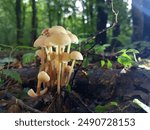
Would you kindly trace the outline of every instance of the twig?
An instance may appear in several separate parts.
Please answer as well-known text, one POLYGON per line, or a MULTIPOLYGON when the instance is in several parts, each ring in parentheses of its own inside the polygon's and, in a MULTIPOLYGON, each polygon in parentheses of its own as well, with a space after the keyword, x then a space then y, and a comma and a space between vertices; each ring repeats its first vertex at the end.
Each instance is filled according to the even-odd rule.
POLYGON ((47 112, 53 112, 51 111, 53 106, 54 106, 58 95, 56 94, 58 93, 56 93, 53 98, 52 102, 51 103, 48 107, 46 111, 47 112))
POLYGON ((7 96, 12 100, 16 102, 16 104, 20 105, 21 107, 32 112, 36 113, 40 113, 42 112, 38 110, 31 107, 27 105, 21 100, 17 98, 16 97, 11 95, 11 94, 7 92, 7 96))

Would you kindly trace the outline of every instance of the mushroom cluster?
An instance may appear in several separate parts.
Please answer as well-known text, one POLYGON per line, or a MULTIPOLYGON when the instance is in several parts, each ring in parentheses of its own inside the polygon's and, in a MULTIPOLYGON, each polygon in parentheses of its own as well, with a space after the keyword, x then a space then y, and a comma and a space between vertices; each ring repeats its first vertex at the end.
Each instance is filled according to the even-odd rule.
POLYGON ((73 34, 69 31, 64 28, 65 27, 59 26, 52 26, 54 27, 44 29, 41 34, 34 43, 34 47, 39 48, 41 48, 40 49, 36 51, 36 55, 41 58, 41 64, 38 76, 36 77, 38 78, 37 89, 35 93, 33 89, 29 89, 28 94, 29 96, 34 97, 40 96, 46 93, 50 87, 54 87, 57 86, 57 93, 60 94, 61 87, 67 86, 69 83, 71 75, 74 69, 75 61, 78 60, 83 60, 83 57, 81 53, 77 51, 74 51, 70 52, 71 44, 78 44, 78 40, 77 36, 73 34), (41 85, 45 86, 43 90, 41 90, 41 85))

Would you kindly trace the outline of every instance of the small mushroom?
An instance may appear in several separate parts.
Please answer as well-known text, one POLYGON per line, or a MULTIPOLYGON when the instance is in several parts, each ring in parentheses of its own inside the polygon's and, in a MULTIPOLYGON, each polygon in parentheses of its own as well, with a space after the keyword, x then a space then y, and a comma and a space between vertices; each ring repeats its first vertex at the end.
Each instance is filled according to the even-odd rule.
MULTIPOLYGON (((61 83, 63 85, 61 86, 66 86, 67 82, 69 77, 68 77, 71 70, 71 66, 69 65, 65 67, 64 68, 63 79, 61 83)), ((72 71, 73 71, 73 70, 72 69, 72 71)))
POLYGON ((48 90, 47 86, 46 88, 45 88, 42 90, 41 90, 39 95, 36 94, 33 89, 31 89, 28 91, 28 95, 31 97, 35 97, 44 95, 48 90))
POLYGON ((69 81, 74 67, 76 59, 77 60, 83 60, 83 57, 81 53, 77 51, 74 51, 70 53, 70 57, 73 61, 72 62, 71 67, 68 78, 67 85, 69 84, 69 81))
POLYGON ((64 72, 64 70, 69 61, 71 60, 70 56, 71 55, 65 52, 63 52, 60 57, 60 61, 62 62, 62 67, 61 80, 61 84, 63 84, 65 79, 64 72))
POLYGON ((37 92, 36 92, 38 96, 40 96, 41 86, 42 83, 45 83, 49 81, 50 79, 49 75, 44 71, 40 71, 42 72, 39 72, 38 77, 37 90, 37 92))
POLYGON ((45 47, 45 45, 44 44, 47 37, 48 36, 42 35, 38 37, 34 43, 33 46, 37 48, 39 47, 43 48, 41 47, 45 47))
POLYGON ((71 43, 78 44, 78 39, 76 35, 71 33, 71 32, 67 30, 67 33, 71 40, 71 42, 68 46, 67 51, 67 53, 70 53, 71 43))
POLYGON ((38 57, 40 57, 41 61, 41 65, 44 65, 45 61, 46 55, 43 49, 39 49, 41 50, 38 50, 35 52, 38 57))

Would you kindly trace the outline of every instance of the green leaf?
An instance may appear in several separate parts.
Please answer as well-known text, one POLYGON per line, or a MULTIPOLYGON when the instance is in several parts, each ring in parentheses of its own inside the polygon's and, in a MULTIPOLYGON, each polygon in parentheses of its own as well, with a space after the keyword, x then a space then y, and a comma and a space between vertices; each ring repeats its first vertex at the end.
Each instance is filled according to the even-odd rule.
POLYGON ((118 105, 118 103, 116 102, 111 102, 109 103, 108 103, 104 105, 97 105, 95 108, 95 112, 99 113, 103 113, 108 111, 110 109, 114 107, 117 107, 118 105))
POLYGON ((107 68, 111 69, 112 68, 112 64, 110 60, 107 60, 107 68))
POLYGON ((135 49, 131 49, 127 50, 127 52, 131 52, 137 54, 139 53, 139 51, 135 49))
POLYGON ((23 58, 23 64, 28 64, 35 61, 36 57, 35 59, 35 53, 28 53, 24 54, 22 58, 23 58))
POLYGON ((67 92, 69 92, 70 93, 72 89, 71 87, 72 86, 68 84, 66 87, 67 92))
POLYGON ((103 60, 101 60, 100 64, 102 68, 104 67, 105 63, 105 61, 103 60))
POLYGON ((127 55, 129 54, 123 53, 121 56, 125 57, 131 60, 132 60, 131 56, 127 55))
POLYGON ((83 61, 83 67, 86 68, 88 66, 89 62, 89 61, 88 57, 85 57, 83 61))
POLYGON ((16 81, 20 83, 22 83, 22 81, 19 73, 16 72, 11 70, 5 69, 7 70, 2 70, 1 73, 6 76, 11 78, 16 81))
POLYGON ((119 53, 126 53, 127 49, 123 49, 118 52, 119 53))
POLYGON ((96 54, 103 53, 104 53, 105 49, 111 45, 109 44, 105 44, 103 45, 96 45, 94 48, 96 54))
POLYGON ((122 55, 117 58, 117 62, 121 64, 125 67, 131 67, 133 62, 133 61, 129 56, 125 55, 126 56, 122 55))

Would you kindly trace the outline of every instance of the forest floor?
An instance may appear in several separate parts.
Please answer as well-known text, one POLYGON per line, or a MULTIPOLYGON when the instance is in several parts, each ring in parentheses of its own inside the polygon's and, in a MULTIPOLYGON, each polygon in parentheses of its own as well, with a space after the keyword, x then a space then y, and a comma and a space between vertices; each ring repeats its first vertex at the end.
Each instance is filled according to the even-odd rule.
POLYGON ((56 88, 50 88, 48 92, 44 95, 40 97, 32 98, 27 95, 27 91, 31 88, 36 89, 37 80, 38 68, 35 63, 25 66, 20 66, 20 64, 11 61, 11 66, 4 62, 7 57, 3 56, 0 60, 1 64, 0 65, 1 66, 0 70, 7 70, 5 69, 11 70, 20 74, 22 83, 19 83, 13 79, 9 76, 1 75, 0 90, 0 112, 8 112, 6 113, 15 112, 47 112, 49 113, 54 112, 60 113, 59 112, 75 113, 79 112, 86 113, 97 112, 102 113, 100 112, 111 113, 141 113, 146 112, 140 108, 140 107, 133 103, 133 99, 137 98, 145 104, 150 105, 150 86, 149 88, 150 80, 150 70, 146 70, 150 67, 150 60, 145 60, 141 65, 143 68, 139 67, 134 67, 128 70, 124 73, 120 73, 122 69, 101 69, 97 63, 93 63, 89 64, 86 68, 81 67, 78 71, 75 79, 72 84, 72 88, 62 88, 61 94, 57 96, 56 88), (145 67, 146 65, 146 69, 142 69, 145 67))

